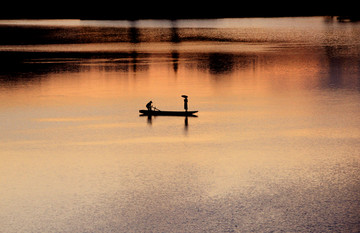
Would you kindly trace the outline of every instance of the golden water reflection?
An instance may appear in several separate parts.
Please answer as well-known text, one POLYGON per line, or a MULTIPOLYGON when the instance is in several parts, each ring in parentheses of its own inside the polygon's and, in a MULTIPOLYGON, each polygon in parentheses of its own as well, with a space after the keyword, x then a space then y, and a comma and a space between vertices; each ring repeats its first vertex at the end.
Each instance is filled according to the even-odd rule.
POLYGON ((217 41, 217 42, 144 43, 122 44, 126 49, 112 53, 94 53, 98 45, 92 44, 91 53, 72 53, 26 53, 24 59, 9 61, 0 74, 0 174, 1 194, 0 225, 8 232, 56 231, 75 232, 83 231, 96 232, 171 232, 178 229, 186 232, 207 231, 211 232, 242 231, 310 231, 345 230, 358 229, 359 171, 360 104, 359 99, 359 56, 343 48, 299 45, 286 47, 252 44, 247 46, 217 41), (159 109, 183 110, 182 94, 189 95, 189 110, 199 110, 198 118, 156 117, 139 117, 138 111, 151 99, 159 109))

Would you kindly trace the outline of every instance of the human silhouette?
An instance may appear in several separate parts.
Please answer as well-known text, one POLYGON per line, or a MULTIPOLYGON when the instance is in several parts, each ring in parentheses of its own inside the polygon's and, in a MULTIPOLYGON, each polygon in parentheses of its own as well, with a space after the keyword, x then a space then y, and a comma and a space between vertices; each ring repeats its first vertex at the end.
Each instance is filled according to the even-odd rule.
POLYGON ((147 107, 148 111, 152 111, 152 101, 148 102, 146 105, 146 109, 147 107))
POLYGON ((182 95, 182 96, 184 99, 184 108, 187 113, 188 110, 188 96, 186 95, 182 95))

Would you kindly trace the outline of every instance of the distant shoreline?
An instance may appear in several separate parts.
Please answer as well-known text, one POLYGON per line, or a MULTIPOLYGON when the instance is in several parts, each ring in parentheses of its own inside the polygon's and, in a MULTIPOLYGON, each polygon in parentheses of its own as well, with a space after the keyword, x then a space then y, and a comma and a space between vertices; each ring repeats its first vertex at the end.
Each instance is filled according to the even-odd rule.
POLYGON ((355 16, 344 14, 301 14, 293 15, 281 14, 283 15, 277 14, 269 15, 265 14, 253 15, 236 15, 231 14, 207 15, 175 15, 171 16, 165 15, 145 15, 123 16, 116 16, 106 15, 108 16, 96 15, 85 16, 79 15, 59 15, 55 14, 50 16, 42 15, 36 15, 13 16, 0 15, 0 20, 47 20, 68 19, 91 20, 153 20, 170 20, 193 19, 210 19, 233 18, 266 18, 305 17, 338 17, 353 18, 351 17, 357 18, 360 16, 355 16))
POLYGON ((264 15, 258 14, 260 15, 175 15, 171 17, 164 15, 149 15, 127 16, 110 16, 112 15, 104 16, 82 16, 78 17, 74 15, 75 16, 53 15, 50 17, 38 15, 40 16, 7 17, 3 15, 0 15, 0 20, 94 20, 115 21, 122 20, 126 21, 147 20, 186 20, 217 19, 245 18, 269 18, 306 17, 331 17, 336 19, 340 22, 356 22, 360 21, 360 15, 340 14, 310 14, 288 15, 276 15, 278 14, 270 15, 264 15))

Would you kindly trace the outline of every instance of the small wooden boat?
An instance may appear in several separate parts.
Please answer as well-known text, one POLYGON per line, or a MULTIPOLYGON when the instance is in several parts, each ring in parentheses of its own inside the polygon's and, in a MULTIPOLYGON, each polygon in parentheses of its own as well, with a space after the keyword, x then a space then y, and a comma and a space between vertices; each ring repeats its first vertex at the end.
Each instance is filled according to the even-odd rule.
POLYGON ((198 112, 199 111, 159 111, 161 110, 152 111, 144 110, 140 110, 138 111, 144 115, 149 116, 195 116, 194 114, 198 112))

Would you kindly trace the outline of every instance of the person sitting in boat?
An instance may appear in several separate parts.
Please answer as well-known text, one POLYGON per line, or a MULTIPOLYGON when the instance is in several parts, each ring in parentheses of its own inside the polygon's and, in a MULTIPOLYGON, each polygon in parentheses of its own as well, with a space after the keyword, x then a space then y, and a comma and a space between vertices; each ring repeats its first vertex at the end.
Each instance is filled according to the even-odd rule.
POLYGON ((182 96, 184 99, 184 108, 187 113, 188 110, 188 96, 186 95, 182 95, 182 96))
POLYGON ((147 107, 148 111, 152 111, 152 106, 153 108, 152 103, 152 101, 148 102, 146 105, 146 109, 147 107))

